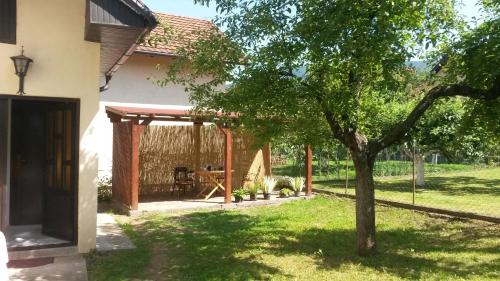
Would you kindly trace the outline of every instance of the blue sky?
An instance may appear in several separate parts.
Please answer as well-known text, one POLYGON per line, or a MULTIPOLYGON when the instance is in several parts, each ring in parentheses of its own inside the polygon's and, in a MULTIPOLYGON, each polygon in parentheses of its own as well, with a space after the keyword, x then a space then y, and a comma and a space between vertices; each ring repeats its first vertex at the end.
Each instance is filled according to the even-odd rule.
MULTIPOLYGON (((205 19, 211 19, 216 15, 215 7, 211 6, 211 7, 202 6, 193 4, 193 0, 142 0, 148 7, 154 11, 161 12, 178 15, 195 17, 205 19)), ((479 12, 476 4, 477 0, 462 0, 464 5, 461 10, 461 13, 465 15, 469 20, 474 16, 478 16, 479 12)))
POLYGON ((179 15, 184 16, 188 16, 205 19, 212 19, 216 15, 216 11, 214 6, 212 5, 209 7, 198 5, 193 4, 193 0, 142 0, 151 10, 158 12, 163 12, 171 14, 179 15))

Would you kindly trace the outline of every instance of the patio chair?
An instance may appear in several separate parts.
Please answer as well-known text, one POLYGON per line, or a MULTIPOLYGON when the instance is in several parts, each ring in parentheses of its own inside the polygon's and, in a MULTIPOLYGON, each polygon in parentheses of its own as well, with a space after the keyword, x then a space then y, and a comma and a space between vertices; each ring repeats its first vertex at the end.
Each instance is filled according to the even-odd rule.
POLYGON ((174 183, 172 189, 172 195, 174 194, 177 189, 178 195, 179 198, 180 196, 181 188, 185 196, 187 188, 191 188, 191 192, 194 188, 194 180, 189 171, 187 167, 176 167, 174 170, 174 183))

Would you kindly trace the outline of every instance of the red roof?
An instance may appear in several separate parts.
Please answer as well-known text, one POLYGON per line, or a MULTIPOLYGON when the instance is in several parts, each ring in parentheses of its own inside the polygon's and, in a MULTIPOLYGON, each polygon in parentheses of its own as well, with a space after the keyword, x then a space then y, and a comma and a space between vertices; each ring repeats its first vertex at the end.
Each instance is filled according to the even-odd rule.
POLYGON ((212 21, 188 17, 159 13, 153 13, 159 22, 158 26, 150 32, 154 35, 167 35, 168 39, 168 42, 156 42, 150 41, 146 38, 145 42, 137 47, 136 52, 150 53, 164 55, 171 55, 175 56, 179 47, 184 46, 190 42, 194 42, 202 37, 199 31, 206 31, 215 28, 215 25, 211 22, 212 21), (168 27, 166 33, 163 23, 168 27), (170 37, 170 35, 173 31, 173 36, 170 37))

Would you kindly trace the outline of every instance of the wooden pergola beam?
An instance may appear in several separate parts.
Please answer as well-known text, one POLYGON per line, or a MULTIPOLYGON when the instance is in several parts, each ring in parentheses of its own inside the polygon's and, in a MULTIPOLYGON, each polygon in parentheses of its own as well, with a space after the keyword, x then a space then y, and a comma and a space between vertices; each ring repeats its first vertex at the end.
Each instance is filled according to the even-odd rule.
POLYGON ((263 162, 264 166, 264 170, 265 176, 271 176, 272 174, 271 155, 271 145, 270 143, 266 143, 263 147, 262 150, 263 162))
POLYGON ((226 128, 219 126, 219 129, 223 132, 225 139, 225 145, 224 149, 225 161, 224 169, 225 173, 225 191, 224 202, 229 205, 232 201, 232 189, 231 185, 232 179, 232 134, 229 128, 226 128))
MULTIPOLYGON (((194 158, 195 156, 194 170, 197 171, 201 169, 201 129, 203 125, 203 122, 194 122, 193 126, 194 126, 193 136, 194 148, 194 158)), ((195 185, 196 189, 199 189, 201 184, 200 181, 200 176, 197 174, 195 174, 195 185)))
POLYGON ((131 121, 131 143, 130 180, 130 210, 138 210, 139 194, 139 181, 140 183, 139 175, 140 171, 139 160, 139 153, 140 140, 141 136, 145 129, 154 119, 145 119, 140 124, 138 119, 131 121))
POLYGON ((143 120, 152 119, 156 121, 166 121, 189 122, 200 122, 198 121, 213 122, 219 121, 224 116, 235 120, 239 117, 235 113, 225 114, 221 112, 208 112, 205 114, 201 114, 188 110, 172 109, 150 108, 141 108, 117 106, 106 106, 106 113, 112 122, 119 122, 127 120, 143 120))
POLYGON ((130 179, 131 183, 130 187, 131 209, 136 211, 138 208, 139 181, 139 152, 140 136, 141 132, 139 122, 132 122, 131 133, 131 163, 130 161, 131 168, 131 172, 130 179))

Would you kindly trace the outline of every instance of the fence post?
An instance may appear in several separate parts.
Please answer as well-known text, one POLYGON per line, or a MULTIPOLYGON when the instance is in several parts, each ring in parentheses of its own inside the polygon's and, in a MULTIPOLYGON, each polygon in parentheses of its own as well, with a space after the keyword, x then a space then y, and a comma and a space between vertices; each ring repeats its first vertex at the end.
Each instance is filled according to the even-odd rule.
POLYGON ((345 165, 346 164, 345 168, 346 172, 345 187, 345 194, 347 194, 348 182, 349 181, 348 176, 348 166, 349 152, 350 151, 346 150, 346 161, 345 165))
POLYGON ((416 186, 415 169, 416 153, 415 144, 413 141, 413 160, 412 171, 413 189, 413 195, 412 200, 414 206, 415 204, 415 198, 416 186))
POLYGON ((312 153, 313 153, 311 145, 306 145, 305 148, 306 155, 305 164, 305 168, 306 180, 305 184, 306 190, 306 196, 311 196, 312 194, 312 153))

